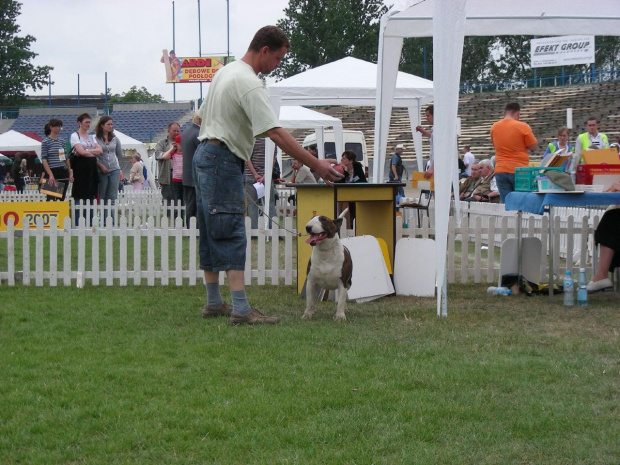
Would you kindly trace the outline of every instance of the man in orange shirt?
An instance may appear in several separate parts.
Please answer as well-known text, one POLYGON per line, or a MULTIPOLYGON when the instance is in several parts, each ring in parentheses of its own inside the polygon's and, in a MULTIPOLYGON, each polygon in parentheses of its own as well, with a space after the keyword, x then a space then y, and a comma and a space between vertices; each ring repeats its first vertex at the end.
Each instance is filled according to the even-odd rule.
POLYGON ((527 167, 529 163, 529 151, 535 151, 538 146, 537 141, 529 125, 520 121, 520 106, 516 101, 506 105, 503 119, 493 124, 490 134, 496 152, 495 159, 495 178, 500 194, 500 203, 504 203, 508 193, 514 191, 515 181, 515 167, 527 167))

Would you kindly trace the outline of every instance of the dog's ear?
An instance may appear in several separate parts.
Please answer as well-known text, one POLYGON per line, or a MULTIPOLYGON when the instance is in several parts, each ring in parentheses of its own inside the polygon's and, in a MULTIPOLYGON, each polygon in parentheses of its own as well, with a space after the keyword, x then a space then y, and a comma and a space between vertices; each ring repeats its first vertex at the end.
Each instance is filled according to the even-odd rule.
POLYGON ((338 234, 340 234, 340 229, 342 225, 343 221, 343 218, 338 218, 334 220, 334 222, 337 228, 338 234))

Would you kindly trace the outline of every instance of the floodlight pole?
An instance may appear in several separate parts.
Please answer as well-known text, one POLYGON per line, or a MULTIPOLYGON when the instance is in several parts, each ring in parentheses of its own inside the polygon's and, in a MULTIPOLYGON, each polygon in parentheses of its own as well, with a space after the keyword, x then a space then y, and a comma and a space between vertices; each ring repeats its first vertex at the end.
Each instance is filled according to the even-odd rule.
POLYGON ((77 79, 77 107, 80 107, 80 76, 78 72, 77 79))
POLYGON ((229 0, 226 0, 227 6, 227 61, 226 61, 228 64, 228 59, 230 56, 230 34, 229 15, 229 0))
POLYGON ((51 79, 51 75, 52 74, 48 73, 48 105, 51 109, 52 104, 51 103, 51 84, 52 86, 51 79))
MULTIPOLYGON (((173 47, 172 47, 176 54, 175 39, 175 1, 173 0, 172 3, 172 22, 173 38, 172 36, 173 42, 173 47)), ((173 83, 173 102, 176 103, 176 83, 173 83)))
MULTIPOLYGON (((197 0, 198 12, 198 26, 199 48, 199 57, 202 57, 201 46, 201 17, 200 4, 200 0, 197 0)), ((199 83, 200 87, 200 102, 202 102, 203 96, 203 91, 202 82, 199 83)))
POLYGON ((105 109, 106 115, 109 115, 108 100, 108 89, 107 72, 105 72, 105 90, 104 99, 105 109))

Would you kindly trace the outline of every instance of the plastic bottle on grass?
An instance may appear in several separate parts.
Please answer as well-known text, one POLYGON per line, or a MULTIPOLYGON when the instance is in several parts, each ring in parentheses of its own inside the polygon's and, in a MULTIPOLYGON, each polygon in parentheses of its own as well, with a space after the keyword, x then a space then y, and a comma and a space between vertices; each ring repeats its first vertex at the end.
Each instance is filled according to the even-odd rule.
POLYGON ((563 300, 564 306, 574 306, 574 283, 571 272, 570 270, 567 270, 563 282, 563 300))
POLYGON ((498 295, 507 296, 512 294, 511 290, 506 287, 496 287, 492 286, 487 288, 487 294, 492 295, 498 295))
POLYGON ((582 307, 587 307, 588 303, 587 280, 585 272, 585 268, 580 268, 579 276, 578 279, 577 300, 578 305, 582 307))

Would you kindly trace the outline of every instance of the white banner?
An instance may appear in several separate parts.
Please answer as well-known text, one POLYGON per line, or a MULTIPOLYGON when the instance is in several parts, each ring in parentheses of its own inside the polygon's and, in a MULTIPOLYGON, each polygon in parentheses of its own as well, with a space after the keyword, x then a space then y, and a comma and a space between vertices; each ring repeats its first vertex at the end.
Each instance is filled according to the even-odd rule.
POLYGON ((534 68, 593 63, 595 60, 595 45, 594 36, 563 36, 561 37, 551 37, 531 40, 531 67, 534 68))

